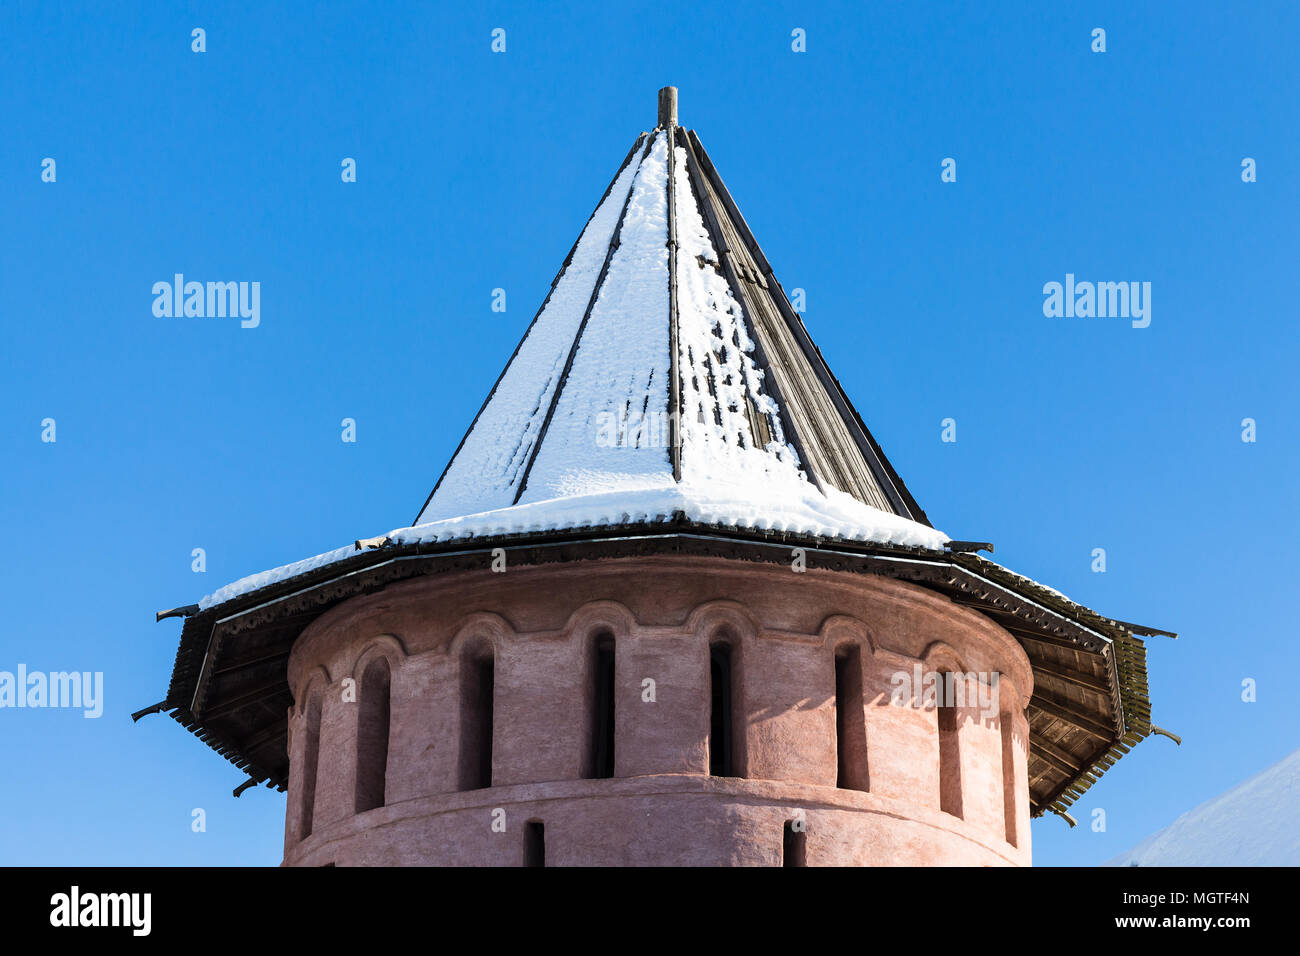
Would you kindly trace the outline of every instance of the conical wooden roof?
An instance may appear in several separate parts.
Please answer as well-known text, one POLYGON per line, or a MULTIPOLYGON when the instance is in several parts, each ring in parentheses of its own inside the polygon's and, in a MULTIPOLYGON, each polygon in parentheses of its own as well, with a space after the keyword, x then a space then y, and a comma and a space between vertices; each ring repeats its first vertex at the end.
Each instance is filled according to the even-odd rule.
POLYGON ((939 547, 948 539, 932 527, 833 377, 696 135, 661 116, 661 126, 638 137, 560 269, 545 300, 413 524, 485 525, 496 530, 549 530, 627 522, 653 523, 679 517, 742 527, 764 527, 853 539, 939 547))

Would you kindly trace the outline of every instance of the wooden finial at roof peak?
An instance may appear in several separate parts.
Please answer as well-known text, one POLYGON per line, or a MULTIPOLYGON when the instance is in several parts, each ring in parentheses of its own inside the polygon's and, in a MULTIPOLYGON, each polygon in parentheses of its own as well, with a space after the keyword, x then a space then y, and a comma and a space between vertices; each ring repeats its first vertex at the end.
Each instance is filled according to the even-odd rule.
POLYGON ((658 90, 658 128, 668 129, 677 126, 677 105, 678 91, 676 87, 668 86, 658 90))

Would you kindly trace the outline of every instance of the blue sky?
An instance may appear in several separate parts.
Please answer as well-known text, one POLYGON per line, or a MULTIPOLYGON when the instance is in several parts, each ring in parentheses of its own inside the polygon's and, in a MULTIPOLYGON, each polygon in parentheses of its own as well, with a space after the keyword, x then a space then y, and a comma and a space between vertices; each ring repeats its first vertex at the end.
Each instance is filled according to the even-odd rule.
POLYGON ((154 610, 189 603, 233 579, 410 522, 544 295, 551 278, 637 133, 655 124, 655 90, 677 84, 682 125, 696 128, 785 286, 807 290, 807 327, 932 522, 957 538, 995 541, 998 560, 1108 614, 1181 632, 1149 641, 1155 721, 1185 739, 1145 741, 1076 806, 1077 830, 1052 817, 1034 824, 1036 864, 1100 863, 1300 745, 1292 676, 1299 665, 1288 555, 1300 533, 1297 511, 1296 303, 1300 64, 1293 52, 1300 16, 1293 4, 997 4, 759 4, 740 17, 728 5, 660 3, 335 5, 312 13, 276 4, 74 5, 7 3, 0 10, 0 295, 5 341, 0 393, 0 496, 8 539, 1 585, 0 669, 104 671, 105 716, 93 721, 67 710, 0 710, 7 787, 0 790, 0 863, 277 864, 285 799, 263 788, 230 798, 242 775, 166 717, 127 718, 165 695, 180 625, 152 623, 154 610), (236 319, 156 319, 151 285, 174 275, 261 282, 261 326, 243 330, 236 319), (1152 282, 1152 324, 1139 330, 1123 319, 1044 317, 1042 286, 1069 273, 1091 280, 1152 282), (357 183, 340 182, 342 158, 357 159, 357 183), (340 442, 342 418, 357 420, 358 442, 340 442), (940 421, 955 418, 958 442, 940 442, 940 421), (207 53, 190 52, 192 28, 206 29, 207 53), (957 159, 957 182, 940 183, 943 158, 957 159), (488 49, 494 27, 507 29, 505 54, 488 49), (1090 51, 1092 28, 1107 30, 1107 52, 1090 51), (1242 158, 1256 159, 1258 182, 1242 183, 1242 158), (207 550, 206 573, 190 570, 194 547, 207 550), (806 30, 807 53, 791 51, 792 29, 806 30), (206 810, 207 832, 191 832, 192 809, 206 810), (1257 420, 1258 441, 1240 440, 1245 417, 1257 420), (507 289, 507 312, 490 311, 496 287, 507 289), (1245 678, 1258 681, 1257 702, 1240 700, 1245 678), (43 158, 56 159, 56 182, 41 182, 43 158), (56 420, 57 442, 40 441, 44 418, 56 420), (1096 547, 1107 549, 1106 573, 1090 570, 1096 547), (1106 810, 1105 833, 1088 827, 1095 808, 1106 810))

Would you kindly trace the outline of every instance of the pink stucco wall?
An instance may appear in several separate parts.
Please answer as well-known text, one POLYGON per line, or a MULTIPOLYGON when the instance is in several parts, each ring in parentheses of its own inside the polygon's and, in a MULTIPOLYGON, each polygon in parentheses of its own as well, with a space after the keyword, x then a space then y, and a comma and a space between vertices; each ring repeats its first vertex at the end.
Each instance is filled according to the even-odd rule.
POLYGON ((808 865, 1024 865, 1030 863, 1025 706, 1033 685, 1028 660, 1012 636, 986 618, 933 592, 888 578, 705 558, 659 556, 422 576, 327 611, 298 638, 289 663, 289 679, 296 703, 289 716, 291 766, 285 848, 286 865, 447 864, 519 865, 527 820, 545 823, 546 865, 780 864, 785 821, 802 821, 808 865), (919 699, 895 702, 895 676, 921 668, 999 677, 993 712, 968 704, 957 710, 956 762, 942 776, 960 782, 961 817, 941 811, 939 730, 935 708, 919 699), (391 675, 388 751, 383 807, 355 813, 359 712, 354 690, 375 655, 386 657, 391 675), (495 654, 492 788, 459 792, 462 669, 474 648, 495 654), (858 644, 866 742, 866 791, 837 788, 835 653, 846 641, 858 644), (720 638, 733 643, 738 714, 736 750, 743 777, 709 777, 709 643, 720 638), (600 632, 615 636, 615 777, 587 780, 592 715, 591 653, 600 632), (317 748, 310 835, 303 836, 304 769, 311 745, 317 748), (319 705, 319 735, 313 740, 311 708, 319 705), (642 700, 650 680, 655 700, 642 700))

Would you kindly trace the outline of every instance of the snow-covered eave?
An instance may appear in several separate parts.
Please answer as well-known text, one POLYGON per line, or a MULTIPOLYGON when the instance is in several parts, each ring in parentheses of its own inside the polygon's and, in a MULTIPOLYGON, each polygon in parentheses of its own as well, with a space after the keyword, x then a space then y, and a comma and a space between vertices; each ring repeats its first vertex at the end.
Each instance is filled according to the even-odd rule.
POLYGON ((216 619, 225 619, 261 607, 306 586, 319 587, 393 559, 482 552, 498 547, 517 549, 560 542, 654 537, 668 535, 702 534, 723 537, 737 534, 747 539, 789 546, 802 546, 816 552, 854 556, 868 555, 901 567, 946 565, 964 570, 994 588, 1073 625, 1109 644, 1118 633, 1174 634, 1122 622, 1099 613, 1046 586, 979 555, 955 552, 944 547, 931 547, 777 527, 761 527, 725 521, 698 521, 679 511, 646 517, 545 530, 504 530, 459 534, 421 532, 426 526, 403 528, 240 579, 203 598, 191 611, 216 619))
POLYGON ((981 555, 970 553, 963 553, 956 556, 959 563, 1021 593, 1027 592, 1038 597, 1049 606, 1066 611, 1071 615, 1090 622, 1098 629, 1108 632, 1118 631, 1143 636, 1161 636, 1177 638, 1176 632, 1129 622, 1106 616, 1073 600, 1061 592, 1024 575, 1011 570, 981 555))
POLYGON ((888 553, 918 560, 945 560, 953 557, 953 552, 943 549, 777 528, 730 523, 693 521, 679 511, 638 519, 541 530, 499 531, 421 538, 412 534, 422 526, 400 529, 372 538, 362 540, 315 556, 241 578, 202 598, 192 609, 192 613, 210 613, 217 617, 262 604, 282 591, 294 591, 294 585, 327 583, 397 556, 429 556, 452 553, 483 553, 500 546, 511 549, 562 541, 597 541, 607 538, 645 538, 694 532, 739 533, 817 549, 846 548, 856 551, 888 553))
POLYGON ((239 579, 204 597, 197 606, 204 611, 263 588, 348 559, 367 544, 424 545, 461 543, 482 545, 496 538, 521 534, 572 533, 612 527, 659 526, 681 518, 706 526, 730 526, 823 539, 944 551, 950 540, 942 531, 870 506, 834 489, 821 491, 805 480, 786 480, 769 486, 721 481, 676 481, 669 475, 607 475, 592 473, 587 486, 564 496, 471 514, 455 514, 408 527, 239 579))
POLYGON ((497 546, 521 547, 535 541, 614 534, 646 535, 690 527, 705 531, 754 535, 818 549, 895 555, 895 560, 942 561, 962 568, 989 584, 991 604, 998 606, 997 592, 1003 591, 1050 614, 1073 622, 1101 642, 1110 643, 1116 634, 1177 636, 1172 632, 1138 625, 1105 616, 1049 587, 978 554, 953 550, 954 542, 937 529, 836 496, 828 500, 820 494, 758 509, 737 508, 734 499, 676 486, 584 496, 572 501, 547 502, 434 521, 399 529, 239 579, 203 597, 191 611, 218 611, 258 605, 280 585, 288 586, 311 577, 325 582, 371 565, 378 555, 435 553, 455 549, 480 552, 497 546))

